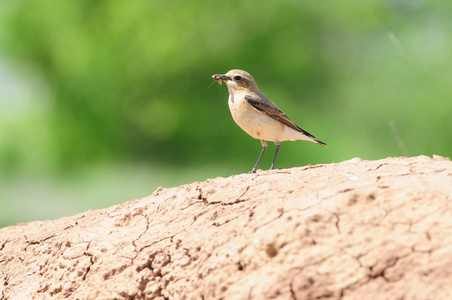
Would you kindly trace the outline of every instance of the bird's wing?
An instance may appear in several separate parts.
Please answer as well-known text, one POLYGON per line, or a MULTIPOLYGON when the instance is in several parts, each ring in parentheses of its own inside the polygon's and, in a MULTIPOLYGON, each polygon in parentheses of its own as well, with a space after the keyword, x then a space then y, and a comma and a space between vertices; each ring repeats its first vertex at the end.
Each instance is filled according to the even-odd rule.
POLYGON ((271 105, 267 103, 262 102, 256 97, 250 95, 246 95, 244 98, 252 107, 261 112, 286 125, 287 126, 299 132, 300 132, 309 137, 315 138, 315 136, 309 133, 301 128, 297 125, 278 108, 271 105))

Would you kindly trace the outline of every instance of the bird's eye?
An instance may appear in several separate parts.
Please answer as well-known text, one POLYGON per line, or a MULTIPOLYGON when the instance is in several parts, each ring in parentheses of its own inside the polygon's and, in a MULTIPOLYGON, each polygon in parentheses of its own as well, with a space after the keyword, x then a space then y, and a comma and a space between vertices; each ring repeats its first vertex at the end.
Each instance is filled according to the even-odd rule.
POLYGON ((234 79, 237 81, 239 81, 243 78, 239 75, 235 75, 237 76, 234 76, 234 79))

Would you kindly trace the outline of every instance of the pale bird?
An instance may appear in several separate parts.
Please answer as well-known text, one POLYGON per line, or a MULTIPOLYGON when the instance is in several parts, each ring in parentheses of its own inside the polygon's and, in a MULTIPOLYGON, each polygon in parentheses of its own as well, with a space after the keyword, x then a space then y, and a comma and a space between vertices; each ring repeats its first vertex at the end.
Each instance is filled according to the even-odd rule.
POLYGON ((216 74, 211 76, 219 83, 225 82, 228 88, 229 94, 228 102, 231 113, 234 120, 242 129, 252 137, 260 140, 263 148, 254 167, 250 173, 255 173, 258 165, 267 147, 267 141, 272 141, 276 144, 276 149, 272 164, 270 169, 273 170, 281 141, 307 140, 321 145, 326 146, 327 144, 315 138, 315 136, 302 129, 290 119, 270 100, 259 90, 255 81, 251 75, 247 72, 242 70, 235 69, 223 74, 216 74))

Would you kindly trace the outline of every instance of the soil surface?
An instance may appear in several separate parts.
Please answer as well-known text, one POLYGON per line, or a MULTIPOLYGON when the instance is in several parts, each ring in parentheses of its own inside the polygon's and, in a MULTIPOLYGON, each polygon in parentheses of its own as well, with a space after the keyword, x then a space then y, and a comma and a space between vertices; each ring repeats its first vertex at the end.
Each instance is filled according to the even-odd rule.
POLYGON ((34 222, 0 229, 0 299, 340 299, 452 299, 452 163, 448 158, 420 156, 367 161, 357 158, 339 163, 244 174, 193 183, 173 188, 160 188, 149 196, 105 209, 92 211, 51 221, 34 222))

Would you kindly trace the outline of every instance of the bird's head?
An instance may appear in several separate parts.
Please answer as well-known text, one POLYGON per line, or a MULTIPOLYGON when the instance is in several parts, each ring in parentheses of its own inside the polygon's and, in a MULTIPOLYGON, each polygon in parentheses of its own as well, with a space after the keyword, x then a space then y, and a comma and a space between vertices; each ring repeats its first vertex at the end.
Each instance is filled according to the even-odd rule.
POLYGON ((229 71, 225 74, 216 74, 212 76, 215 80, 219 83, 225 82, 227 85, 229 90, 233 93, 242 91, 246 92, 259 90, 258 89, 254 79, 248 72, 238 69, 234 69, 229 71))

